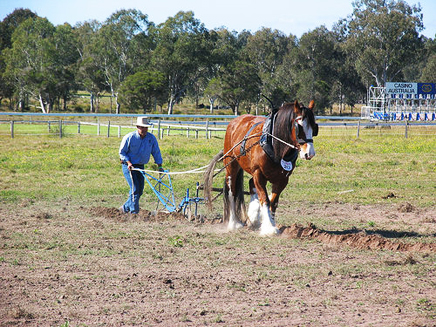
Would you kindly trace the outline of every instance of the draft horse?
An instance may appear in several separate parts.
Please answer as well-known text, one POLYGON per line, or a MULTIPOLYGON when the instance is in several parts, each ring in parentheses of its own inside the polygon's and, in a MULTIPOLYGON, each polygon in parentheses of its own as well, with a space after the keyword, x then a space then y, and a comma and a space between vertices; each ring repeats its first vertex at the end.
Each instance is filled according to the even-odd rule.
POLYGON ((279 233, 274 220, 280 194, 284 190, 295 167, 296 161, 299 155, 301 159, 309 160, 316 156, 312 138, 318 134, 318 128, 313 111, 314 101, 312 100, 307 108, 297 102, 283 104, 276 113, 271 133, 265 133, 264 128, 266 117, 250 115, 242 115, 232 120, 227 127, 224 144, 224 149, 211 161, 205 174, 204 187, 206 198, 211 199, 212 181, 216 163, 222 159, 226 173, 223 193, 224 197, 224 221, 228 223, 227 227, 229 231, 238 229, 245 223, 254 228, 260 228, 260 235, 273 235, 279 233), (249 183, 251 201, 247 212, 245 208, 243 182, 244 171, 251 175, 249 183), (261 146, 261 137, 271 137, 269 154, 261 146), (267 194, 267 182, 271 182, 271 196, 267 194))

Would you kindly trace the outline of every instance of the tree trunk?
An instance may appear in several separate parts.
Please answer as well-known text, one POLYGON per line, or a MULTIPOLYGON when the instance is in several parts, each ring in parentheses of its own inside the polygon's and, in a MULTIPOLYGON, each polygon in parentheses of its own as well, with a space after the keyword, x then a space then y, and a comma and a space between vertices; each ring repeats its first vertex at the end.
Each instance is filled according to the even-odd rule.
POLYGON ((45 113, 47 113, 45 109, 45 105, 42 97, 40 93, 39 96, 39 100, 42 112, 45 113))
POLYGON ((91 113, 94 112, 94 96, 93 92, 90 92, 90 111, 91 113))
POLYGON ((213 109, 214 101, 216 101, 212 98, 209 98, 210 106, 210 113, 213 114, 213 109))

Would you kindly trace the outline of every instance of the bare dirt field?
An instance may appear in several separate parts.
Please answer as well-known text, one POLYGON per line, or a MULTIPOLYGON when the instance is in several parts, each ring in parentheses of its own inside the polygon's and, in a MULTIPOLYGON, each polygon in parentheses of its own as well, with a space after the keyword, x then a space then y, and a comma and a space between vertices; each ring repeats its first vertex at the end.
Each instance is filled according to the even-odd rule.
POLYGON ((80 207, 66 199, 54 206, 25 201, 16 207, 1 206, 0 214, 0 326, 378 326, 413 327, 436 326, 436 207, 417 208, 408 203, 370 206, 335 203, 315 204, 298 207, 285 201, 279 208, 278 219, 282 233, 276 237, 260 237, 257 232, 246 228, 228 234, 219 220, 189 221, 179 214, 152 213, 144 210, 135 217, 121 214, 103 202, 91 207, 80 207))

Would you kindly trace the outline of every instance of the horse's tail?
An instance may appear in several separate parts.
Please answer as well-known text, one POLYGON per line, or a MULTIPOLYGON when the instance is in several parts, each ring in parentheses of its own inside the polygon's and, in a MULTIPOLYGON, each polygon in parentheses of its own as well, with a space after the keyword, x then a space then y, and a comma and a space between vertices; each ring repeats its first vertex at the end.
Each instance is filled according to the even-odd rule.
POLYGON ((212 160, 210 162, 204 174, 204 182, 203 186, 204 190, 204 196, 207 201, 206 200, 209 209, 212 210, 212 190, 214 173, 216 165, 222 158, 224 152, 222 150, 217 154, 216 154, 212 160))

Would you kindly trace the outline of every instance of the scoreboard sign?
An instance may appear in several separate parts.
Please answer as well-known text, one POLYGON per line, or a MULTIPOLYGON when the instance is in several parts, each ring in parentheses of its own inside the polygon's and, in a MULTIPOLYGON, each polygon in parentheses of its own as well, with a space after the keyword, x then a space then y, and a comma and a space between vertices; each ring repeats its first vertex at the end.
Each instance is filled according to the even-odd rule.
POLYGON ((434 98, 436 94, 436 84, 432 83, 420 83, 398 82, 387 82, 385 86, 386 94, 391 98, 434 98))

